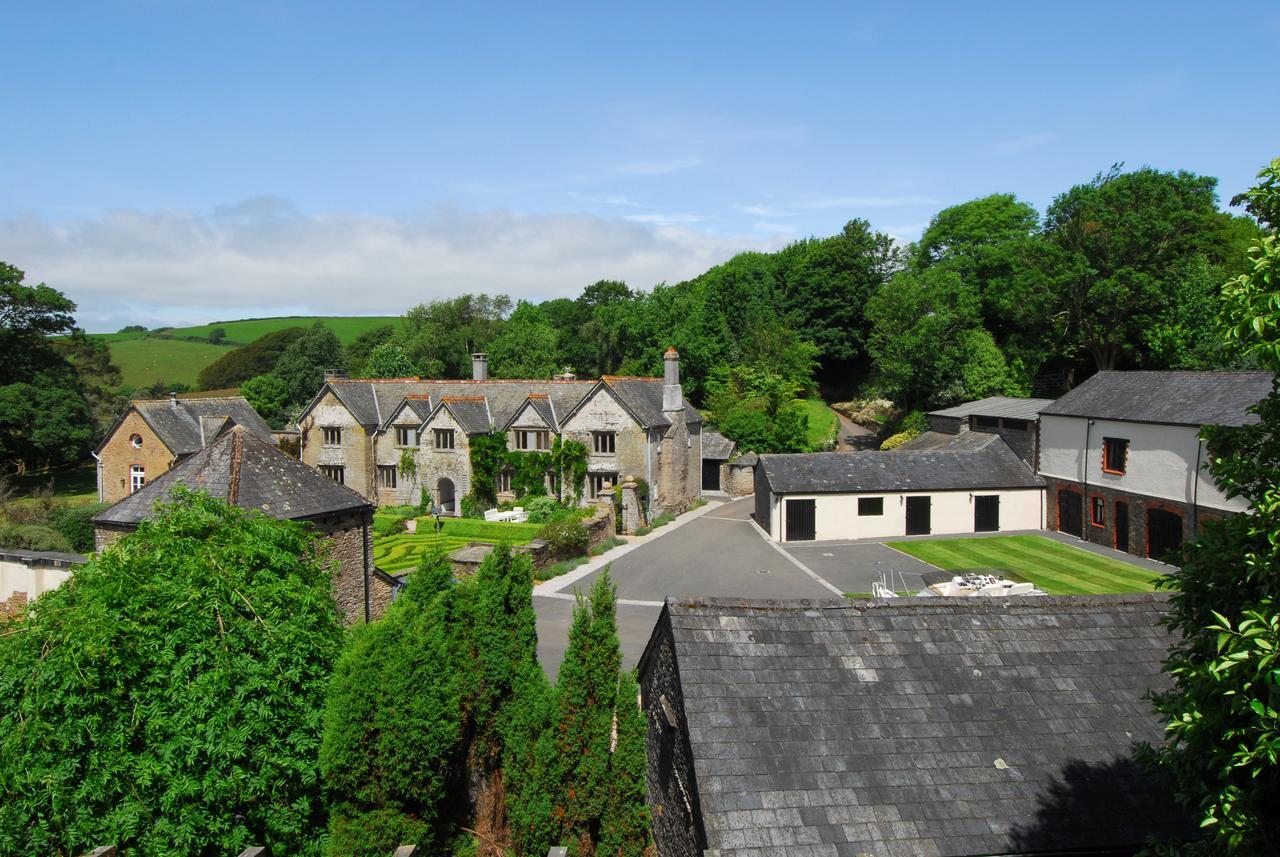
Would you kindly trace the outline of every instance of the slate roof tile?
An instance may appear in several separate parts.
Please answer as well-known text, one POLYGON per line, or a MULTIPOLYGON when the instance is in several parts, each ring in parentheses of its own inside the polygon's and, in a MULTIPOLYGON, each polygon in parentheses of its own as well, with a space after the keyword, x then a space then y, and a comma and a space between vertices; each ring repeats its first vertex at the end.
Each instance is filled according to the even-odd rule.
POLYGON ((1083 417, 1099 419, 1199 426, 1214 424, 1233 426, 1256 423, 1258 417, 1247 410, 1271 393, 1274 375, 1270 372, 1250 371, 1103 371, 1094 375, 1044 409, 1041 414, 1083 417))
POLYGON ((1080 598, 992 599, 896 599, 874 602, 668 602, 661 621, 670 624, 709 853, 732 857, 761 853, 907 854, 943 857, 1060 851, 1138 845, 1149 835, 1190 833, 1171 798, 1127 758, 1135 741, 1160 739, 1162 730, 1144 695, 1169 686, 1160 666, 1171 638, 1159 623, 1167 608, 1166 594, 1080 598))
POLYGON ((228 419, 269 443, 272 439, 272 430, 244 397, 232 397, 184 398, 156 400, 136 400, 131 403, 168 449, 178 456, 194 453, 213 440, 223 428, 228 419))

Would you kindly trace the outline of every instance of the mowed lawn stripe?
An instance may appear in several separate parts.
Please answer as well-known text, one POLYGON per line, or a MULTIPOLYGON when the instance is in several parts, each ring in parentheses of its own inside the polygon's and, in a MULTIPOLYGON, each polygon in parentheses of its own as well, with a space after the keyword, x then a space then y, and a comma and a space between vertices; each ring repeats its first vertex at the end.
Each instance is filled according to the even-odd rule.
POLYGON ((1148 569, 1131 565, 1037 536, 1010 536, 911 542, 892 542, 889 546, 948 571, 987 568, 1004 570, 1053 594, 1095 594, 1152 590, 1158 574, 1148 569))

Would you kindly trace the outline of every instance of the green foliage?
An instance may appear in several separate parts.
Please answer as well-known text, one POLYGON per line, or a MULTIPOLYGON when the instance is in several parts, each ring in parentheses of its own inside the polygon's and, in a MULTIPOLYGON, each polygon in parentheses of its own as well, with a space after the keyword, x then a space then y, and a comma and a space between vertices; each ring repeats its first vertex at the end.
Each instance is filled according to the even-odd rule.
POLYGON ((427 849, 449 838, 455 819, 450 816, 450 791, 462 791, 459 753, 464 723, 464 692, 471 682, 471 662, 465 644, 471 619, 466 590, 456 591, 451 584, 450 564, 441 554, 424 557, 405 591, 380 621, 355 628, 348 645, 336 663, 325 707, 323 740, 318 757, 331 809, 328 854, 387 854, 402 842, 414 842, 427 849))
POLYGON ((884 440, 879 447, 882 451, 892 450, 900 447, 919 436, 921 432, 908 430, 895 433, 884 440))
POLYGON ((470 378, 472 352, 485 350, 500 330, 511 309, 511 299, 503 295, 496 296, 464 294, 453 298, 433 301, 416 306, 405 313, 394 341, 401 347, 421 377, 470 378))
POLYGON ((125 334, 130 333, 146 333, 147 329, 144 325, 128 325, 120 329, 119 333, 125 334))
POLYGON ((95 548, 93 517, 108 508, 110 504, 100 503, 87 503, 74 505, 64 505, 53 510, 49 517, 48 526, 66 539, 72 550, 82 553, 92 552, 95 548))
POLYGON ((362 332, 352 341, 346 343, 344 352, 346 364, 352 372, 362 376, 366 374, 366 367, 374 350, 382 344, 392 341, 396 335, 396 328, 391 325, 381 325, 362 332))
POLYGON ((565 559, 585 554, 589 543, 589 533, 581 522, 575 518, 563 518, 553 520, 543 526, 537 537, 546 541, 553 556, 559 559, 565 559))
MULTIPOLYGON (((51 527, 35 524, 19 524, 0 522, 0 546, 16 549, 38 551, 71 552, 77 549, 69 538, 51 527)), ((92 550, 92 538, 88 550, 92 550)))
POLYGON ((520 301, 500 332, 488 346, 491 375, 496 378, 532 379, 548 379, 557 371, 558 334, 541 308, 526 301, 520 301))
POLYGON ((558 435, 553 439, 550 459, 552 472, 557 494, 560 499, 576 505, 580 503, 584 492, 589 463, 587 447, 582 443, 571 439, 567 440, 558 435))
POLYGON ((209 331, 207 338, 211 344, 221 344, 226 340, 227 336, 225 328, 221 327, 215 327, 209 331))
POLYGON ((544 524, 552 520, 572 516, 572 511, 563 506, 559 501, 551 497, 535 497, 528 501, 524 506, 529 524, 544 524))
POLYGON ((374 348, 364 366, 362 376, 373 378, 402 378, 414 376, 415 368, 412 362, 401 346, 392 340, 380 344, 374 348))
POLYGON ((288 386, 281 378, 273 374, 254 376, 244 383, 240 389, 240 393, 268 424, 274 428, 282 428, 286 426, 293 411, 288 386))
POLYGON ((335 334, 322 321, 318 321, 286 347, 271 373, 282 380, 288 393, 288 403, 295 408, 304 405, 313 398, 322 387, 325 369, 341 369, 345 365, 342 345, 335 334))
POLYGON ((82 853, 106 841, 137 854, 235 853, 251 844, 264 844, 274 853, 315 854, 324 817, 317 760, 325 689, 342 638, 327 565, 304 526, 248 513, 206 496, 181 493, 151 521, 81 567, 69 581, 39 599, 20 631, 0 638, 0 853, 82 853))
MULTIPOLYGON (((1203 433, 1210 452, 1209 469, 1222 493, 1248 502, 1249 512, 1206 524, 1202 537, 1184 547, 1180 567, 1171 574, 1174 591, 1168 623, 1180 636, 1164 665, 1175 687, 1155 697, 1156 710, 1167 720, 1165 743, 1144 756, 1168 776, 1179 798, 1198 814, 1216 852, 1234 855, 1275 854, 1274 822, 1280 794, 1277 759, 1280 754, 1280 675, 1275 658, 1280 641, 1280 449, 1280 390, 1280 386, 1254 408, 1259 422, 1241 427, 1207 427, 1203 433)), ((1222 327, 1233 350, 1275 372, 1280 370, 1280 305, 1275 284, 1280 265, 1274 236, 1267 236, 1251 251, 1251 270, 1226 284, 1222 327)), ((1251 193, 1255 211, 1274 211, 1280 204, 1280 159, 1262 171, 1259 184, 1251 193)))
POLYGON ((483 519, 485 511, 492 505, 486 502, 474 493, 469 493, 460 498, 460 514, 463 519, 483 519))
POLYGON ((915 248, 916 262, 919 267, 926 267, 931 264, 961 259, 972 259, 981 250, 1031 236, 1037 227, 1039 217, 1034 207, 1018 200, 1014 194, 995 194, 945 208, 933 217, 915 248))
POLYGON ((507 452, 507 438, 505 432, 495 431, 488 434, 472 435, 469 439, 469 458, 472 476, 472 493, 483 502, 491 505, 496 504, 496 478, 506 462, 507 452))

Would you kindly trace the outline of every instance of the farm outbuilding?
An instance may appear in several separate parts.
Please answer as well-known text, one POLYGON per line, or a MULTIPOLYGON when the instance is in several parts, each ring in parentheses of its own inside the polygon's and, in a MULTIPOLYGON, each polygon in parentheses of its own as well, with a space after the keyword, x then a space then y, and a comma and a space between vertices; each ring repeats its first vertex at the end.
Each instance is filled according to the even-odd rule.
POLYGON ((1044 517, 1044 483, 998 435, 973 432, 961 434, 945 447, 923 450, 864 451, 761 456, 755 471, 755 521, 777 541, 841 540, 919 535, 1043 529, 1044 517))

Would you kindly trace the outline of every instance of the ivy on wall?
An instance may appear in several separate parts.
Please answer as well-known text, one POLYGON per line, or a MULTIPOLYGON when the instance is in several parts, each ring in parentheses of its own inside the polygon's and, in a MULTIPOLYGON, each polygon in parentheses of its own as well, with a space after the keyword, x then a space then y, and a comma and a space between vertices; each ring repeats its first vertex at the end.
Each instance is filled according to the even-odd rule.
POLYGON ((546 495, 546 478, 551 475, 553 490, 562 502, 580 503, 583 494, 587 473, 588 455, 586 446, 577 441, 554 438, 550 452, 545 452, 507 449, 507 433, 495 431, 487 434, 475 435, 470 438, 470 460, 472 472, 472 493, 484 503, 496 504, 498 474, 505 470, 511 471, 511 486, 517 497, 546 495))

